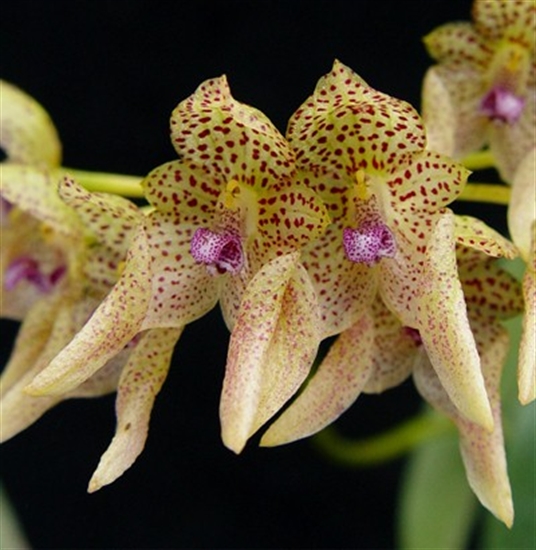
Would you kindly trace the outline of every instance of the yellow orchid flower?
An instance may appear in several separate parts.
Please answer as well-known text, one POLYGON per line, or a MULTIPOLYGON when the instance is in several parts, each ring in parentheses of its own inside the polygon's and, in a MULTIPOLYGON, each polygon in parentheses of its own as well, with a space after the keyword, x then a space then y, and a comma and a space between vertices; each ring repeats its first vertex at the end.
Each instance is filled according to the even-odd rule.
MULTIPOLYGON (((460 433, 460 444, 469 482, 482 503, 508 525, 512 525, 513 515, 510 487, 507 474, 501 423, 499 385, 500 375, 509 345, 507 334, 501 324, 502 320, 519 314, 524 307, 519 283, 493 260, 497 257, 512 257, 516 252, 512 244, 478 220, 470 218, 459 218, 455 228, 458 235, 457 260, 471 327, 476 340, 487 391, 493 409, 494 429, 490 431, 466 418, 452 402, 436 373, 429 351, 429 343, 423 340, 419 331, 407 326, 390 310, 378 295, 358 321, 338 337, 305 389, 264 435, 260 445, 269 446, 278 445, 311 435, 335 420, 363 393, 379 393, 398 385, 413 374, 418 389, 425 399, 455 422, 460 433)), ((442 220, 439 224, 437 237, 445 238, 454 228, 442 220)))
MULTIPOLYGON (((72 391, 90 378, 140 333, 149 329, 166 329, 178 331, 207 312, 220 300, 225 320, 232 332, 228 366, 222 397, 223 442, 236 450, 240 444, 235 442, 236 418, 242 416, 242 430, 253 422, 249 415, 253 409, 262 409, 261 415, 272 415, 296 390, 308 374, 318 343, 313 291, 299 263, 299 249, 323 232, 328 222, 328 215, 322 202, 313 191, 293 179, 295 171, 293 153, 282 136, 262 113, 238 102, 231 96, 225 76, 204 82, 194 94, 178 105, 171 117, 172 141, 181 159, 162 165, 151 172, 141 184, 152 209, 134 236, 120 279, 79 333, 29 386, 29 391, 41 395, 53 395, 72 391), (279 377, 276 393, 258 390, 257 394, 239 395, 245 369, 256 368, 259 387, 266 388, 277 382, 265 363, 279 356, 282 364, 288 359, 287 378, 279 377), (304 336, 307 352, 295 355, 290 353, 297 340, 285 336, 287 324, 304 315, 306 307, 308 323, 304 336), (258 337, 269 345, 255 351, 245 344, 258 337), (237 408, 237 399, 248 404, 237 408)), ((96 472, 91 489, 102 485, 101 474, 110 482, 108 472, 118 458, 112 446, 100 472, 96 472)))
POLYGON ((533 1, 490 0, 475 0, 473 7, 473 23, 463 22, 444 24, 423 39, 429 53, 439 63, 430 68, 425 78, 423 90, 423 115, 429 136, 429 148, 460 159, 488 144, 503 179, 511 180, 520 161, 536 142, 536 48, 534 37, 536 30, 536 6, 533 1))
POLYGON ((336 61, 331 72, 320 80, 313 95, 291 118, 287 135, 304 178, 322 197, 332 217, 332 222, 325 235, 304 250, 302 260, 313 281, 320 302, 324 337, 339 333, 351 327, 363 314, 378 290, 391 310, 407 325, 419 331, 428 344, 435 368, 450 396, 464 415, 491 430, 493 422, 475 343, 469 325, 456 266, 454 241, 452 235, 447 239, 436 239, 433 234, 440 223, 452 223, 446 206, 456 198, 464 186, 468 171, 450 159, 425 150, 426 138, 419 115, 410 105, 373 89, 347 67, 336 61))

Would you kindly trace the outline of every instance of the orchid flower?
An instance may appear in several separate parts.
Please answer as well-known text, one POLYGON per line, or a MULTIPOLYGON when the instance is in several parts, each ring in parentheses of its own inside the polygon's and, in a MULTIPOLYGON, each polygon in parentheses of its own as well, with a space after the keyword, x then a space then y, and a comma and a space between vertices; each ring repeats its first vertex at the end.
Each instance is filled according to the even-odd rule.
MULTIPOLYGON (((338 418, 362 393, 379 393, 398 385, 413 373, 418 389, 425 399, 455 422, 460 433, 461 450, 470 484, 482 503, 509 526, 514 519, 507 472, 501 424, 499 385, 500 375, 509 345, 507 334, 500 321, 516 315, 524 309, 520 287, 515 279, 494 262, 495 257, 515 257, 516 251, 511 243, 476 219, 457 218, 457 258, 471 326, 480 355, 483 374, 494 417, 494 427, 491 432, 462 415, 449 397, 434 368, 428 342, 423 340, 419 331, 407 326, 390 310, 378 295, 359 320, 338 337, 305 389, 264 435, 260 445, 269 446, 283 444, 315 433, 338 418)), ((448 239, 454 228, 452 215, 439 220, 435 230, 435 240, 448 239)))
POLYGON ((409 104, 374 90, 352 71, 337 60, 329 74, 320 80, 313 95, 291 118, 287 137, 296 154, 297 164, 305 180, 321 195, 331 215, 332 223, 324 235, 304 250, 302 260, 313 282, 319 299, 323 324, 323 337, 343 332, 360 319, 379 291, 389 308, 408 326, 418 331, 426 342, 436 370, 450 397, 466 417, 490 429, 493 422, 476 347, 469 325, 457 271, 453 239, 434 241, 435 228, 443 218, 449 219, 450 214, 444 207, 456 198, 466 181, 467 171, 452 160, 425 150, 425 136, 419 115, 409 104))
POLYGON ((466 22, 445 24, 426 36, 424 41, 429 53, 439 63, 428 70, 425 78, 423 92, 423 114, 429 137, 430 148, 460 159, 488 144, 502 178, 510 181, 520 161, 536 142, 536 78, 535 59, 536 7, 532 1, 494 0, 475 0, 473 7, 473 24, 466 22))
MULTIPOLYGON (((294 179, 294 156, 286 141, 262 113, 238 102, 231 96, 225 76, 205 82, 173 111, 171 119, 172 141, 181 159, 157 167, 141 183, 152 208, 134 237, 120 279, 79 333, 32 382, 28 390, 37 395, 53 395, 72 391, 90 378, 139 334, 150 329, 168 329, 178 331, 210 310, 219 299, 225 319, 232 333, 226 379, 222 396, 223 441, 232 448, 237 448, 233 418, 244 418, 239 430, 249 432, 256 416, 273 414, 304 380, 314 357, 318 343, 314 292, 299 262, 299 249, 325 231, 328 219, 324 205, 312 190, 294 179), (258 391, 238 398, 247 403, 237 404, 237 396, 248 368, 257 372, 258 391), (304 318, 303 338, 286 336, 287 325, 304 318), (307 348, 302 354, 293 354, 294 346, 303 343, 307 348), (273 373, 276 359, 280 361, 279 380, 273 373), (270 355, 270 370, 266 365, 270 355)), ((100 485, 98 472, 94 486, 100 485)))

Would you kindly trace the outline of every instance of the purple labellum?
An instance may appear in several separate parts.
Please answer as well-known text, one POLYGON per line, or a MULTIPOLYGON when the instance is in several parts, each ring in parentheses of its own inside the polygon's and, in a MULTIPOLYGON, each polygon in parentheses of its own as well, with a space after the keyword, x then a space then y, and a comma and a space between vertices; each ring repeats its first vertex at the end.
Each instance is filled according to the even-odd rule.
POLYGON ((31 283, 41 291, 47 293, 51 291, 61 279, 67 271, 64 265, 57 268, 51 273, 47 275, 40 270, 39 264, 35 259, 28 257, 20 257, 13 261, 7 268, 4 277, 4 288, 9 291, 12 290, 23 280, 31 283))
POLYGON ((481 101, 480 109, 481 113, 491 119, 511 124, 516 122, 521 114, 526 101, 503 87, 496 87, 491 89, 481 101))
POLYGON ((358 263, 364 263, 371 266, 378 262, 382 257, 394 257, 396 250, 396 243, 393 234, 387 226, 380 222, 365 222, 358 229, 347 228, 343 230, 343 243, 346 255, 349 260, 358 263))
POLYGON ((413 340, 417 347, 420 347, 422 344, 422 339, 419 331, 416 329, 407 326, 402 329, 405 335, 406 335, 413 340))
POLYGON ((228 272, 232 274, 236 274, 240 271, 244 264, 244 257, 239 236, 234 233, 228 232, 217 233, 205 228, 199 228, 193 235, 190 246, 190 251, 194 259, 200 263, 206 264, 210 273, 214 275, 228 272))

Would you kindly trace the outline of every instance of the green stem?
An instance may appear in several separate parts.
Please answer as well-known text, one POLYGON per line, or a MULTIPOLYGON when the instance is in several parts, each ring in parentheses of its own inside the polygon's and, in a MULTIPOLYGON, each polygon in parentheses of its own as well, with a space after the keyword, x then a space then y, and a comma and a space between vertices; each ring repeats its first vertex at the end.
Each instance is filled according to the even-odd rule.
POLYGON ((416 445, 427 439, 447 432, 453 429, 453 425, 447 418, 434 413, 427 412, 409 420, 385 433, 361 440, 349 440, 337 433, 333 427, 328 427, 314 437, 313 440, 322 452, 337 462, 351 466, 365 466, 379 464, 399 457, 413 449, 416 445))
POLYGON ((143 177, 119 174, 99 172, 86 171, 68 167, 61 168, 68 174, 75 178, 80 184, 90 191, 95 192, 105 192, 133 198, 139 198, 144 197, 143 191, 140 184, 143 177))
POLYGON ((489 149, 480 151, 470 154, 461 161, 464 166, 470 170, 478 170, 492 168, 495 166, 494 159, 492 154, 489 149))
POLYGON ((499 184, 472 183, 466 185, 460 196, 456 200, 472 202, 480 202, 497 204, 502 205, 509 205, 511 193, 511 188, 505 185, 499 184))

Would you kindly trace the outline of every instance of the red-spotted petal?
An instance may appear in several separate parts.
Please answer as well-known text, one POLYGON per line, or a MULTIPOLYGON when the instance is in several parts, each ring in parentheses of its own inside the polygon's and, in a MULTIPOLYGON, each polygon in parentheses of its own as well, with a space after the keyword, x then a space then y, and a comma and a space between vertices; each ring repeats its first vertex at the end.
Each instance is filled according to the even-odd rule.
POLYGON ((98 466, 89 483, 88 492, 95 492, 103 486, 111 483, 119 477, 131 466, 142 451, 148 434, 150 416, 155 399, 165 380, 169 368, 171 356, 183 328, 159 329, 147 331, 136 344, 120 377, 116 402, 117 425, 114 437, 110 445, 101 458, 98 466))
POLYGON ((161 214, 154 210, 147 218, 147 250, 150 257, 150 301, 142 325, 143 329, 162 327, 180 327, 202 316, 215 306, 218 298, 220 283, 219 279, 208 272, 206 265, 197 263, 190 251, 191 243, 196 227, 188 224, 179 224, 172 214, 161 214))
POLYGON ((480 361, 468 318, 461 284, 458 277, 454 240, 454 224, 453 215, 446 214, 437 222, 427 253, 427 260, 420 287, 417 309, 417 323, 413 328, 418 329, 431 362, 443 386, 454 404, 467 419, 491 431, 493 427, 493 419, 481 371, 480 361))
POLYGON ((240 452, 251 435, 285 404, 300 386, 309 372, 320 341, 318 313, 315 294, 306 272, 298 263, 299 253, 293 253, 276 258, 265 265, 250 282, 244 296, 239 314, 231 336, 227 365, 220 406, 220 416, 222 427, 222 438, 226 446, 236 452, 240 452))
POLYGON ((472 255, 476 258, 481 258, 483 254, 493 257, 502 257, 512 259, 518 256, 516 248, 509 240, 477 218, 467 216, 455 215, 455 229, 456 243, 467 249, 463 254, 466 257, 472 255), (471 254, 470 249, 475 251, 471 254))
POLYGON ((360 169, 372 173, 382 172, 390 167, 401 153, 423 150, 426 142, 419 114, 406 102, 393 98, 370 87, 348 67, 336 61, 331 72, 320 80, 312 96, 294 113, 289 122, 287 137, 296 154, 297 165, 302 169, 327 171, 346 175, 347 179, 342 185, 351 186, 355 185, 354 174, 360 169))
POLYGON ((225 76, 204 81, 195 92, 174 109, 171 118, 171 135, 173 144, 180 157, 204 167, 228 181, 235 179, 240 182, 259 189, 268 187, 272 181, 284 176, 291 176, 294 170, 294 161, 293 154, 284 138, 266 116, 256 109, 235 100, 232 96, 225 76))
POLYGON ((374 324, 371 316, 367 311, 352 327, 343 332, 333 344, 314 375, 297 398, 290 406, 270 427, 261 440, 261 446, 275 446, 291 442, 314 434, 333 422, 350 407, 359 396, 374 370, 373 365, 373 346, 374 324))
POLYGON ((213 217, 218 200, 227 182, 200 166, 184 161, 174 161, 162 165, 152 170, 142 182, 142 186, 146 197, 151 204, 162 213, 171 214, 181 223, 190 223, 204 225, 208 225, 213 217))
POLYGON ((522 0, 502 0, 498 1, 480 0, 475 0, 473 7, 473 18, 476 31, 488 40, 497 41, 503 38, 522 43, 527 48, 535 50, 534 37, 536 30, 536 6, 534 2, 522 0))

